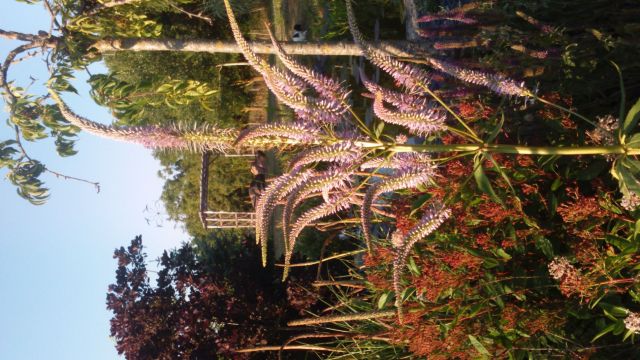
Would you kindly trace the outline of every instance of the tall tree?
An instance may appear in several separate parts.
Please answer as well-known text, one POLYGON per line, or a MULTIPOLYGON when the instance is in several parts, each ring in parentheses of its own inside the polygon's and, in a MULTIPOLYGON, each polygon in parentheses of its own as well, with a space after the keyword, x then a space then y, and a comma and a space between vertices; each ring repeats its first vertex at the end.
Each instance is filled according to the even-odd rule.
MULTIPOLYGON (((76 70, 83 69, 90 63, 101 60, 105 53, 124 51, 241 52, 234 42, 225 42, 223 37, 215 41, 201 38, 207 33, 228 34, 226 22, 215 22, 198 11, 199 3, 193 0, 125 1, 93 2, 77 0, 61 1, 45 0, 41 1, 27 0, 27 3, 44 5, 51 15, 51 31, 41 31, 37 34, 28 34, 0 29, 0 37, 24 42, 8 54, 0 67, 0 87, 10 113, 9 122, 16 136, 0 143, 0 166, 9 168, 8 178, 17 187, 20 195, 34 204, 42 204, 48 198, 48 190, 39 178, 45 171, 69 179, 87 181, 55 172, 28 154, 24 141, 33 141, 51 136, 55 138, 56 150, 61 157, 74 155, 74 135, 81 129, 109 137, 133 139, 146 145, 153 145, 156 141, 175 142, 175 134, 169 131, 149 142, 140 138, 144 131, 135 133, 135 129, 111 128, 69 115, 68 109, 62 104, 62 111, 52 104, 47 94, 32 95, 9 80, 7 76, 11 63, 40 53, 50 64, 51 78, 46 85, 54 91, 76 91, 68 82, 76 70)), ((348 55, 361 54, 358 48, 349 42, 328 44, 283 44, 291 54, 328 55, 348 55)), ((272 46, 267 43, 253 43, 258 52, 274 52, 272 46)), ((410 55, 390 45, 388 50, 403 56, 410 55)), ((178 143, 182 147, 189 147, 193 143, 178 143)))

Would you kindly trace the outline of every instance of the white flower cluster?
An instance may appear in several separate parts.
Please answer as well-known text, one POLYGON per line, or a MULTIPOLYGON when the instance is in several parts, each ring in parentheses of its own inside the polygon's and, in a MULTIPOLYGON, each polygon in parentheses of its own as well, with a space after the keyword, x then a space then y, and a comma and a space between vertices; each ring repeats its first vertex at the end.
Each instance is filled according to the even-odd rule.
POLYGON ((611 115, 606 115, 602 117, 598 117, 598 127, 597 127, 591 131, 587 131, 586 133, 590 140, 594 143, 600 145, 613 145, 615 142, 615 132, 619 126, 619 120, 611 115))
POLYGON ((640 313, 638 313, 630 312, 624 321, 625 327, 629 330, 635 333, 640 333, 640 313))
POLYGON ((629 211, 634 211, 639 205, 640 207, 640 196, 639 196, 634 192, 629 192, 625 194, 624 194, 620 202, 620 205, 625 209, 629 211))
POLYGON ((576 270, 569 262, 565 257, 555 257, 548 265, 549 274, 556 280, 561 280, 564 276, 575 272, 576 270))

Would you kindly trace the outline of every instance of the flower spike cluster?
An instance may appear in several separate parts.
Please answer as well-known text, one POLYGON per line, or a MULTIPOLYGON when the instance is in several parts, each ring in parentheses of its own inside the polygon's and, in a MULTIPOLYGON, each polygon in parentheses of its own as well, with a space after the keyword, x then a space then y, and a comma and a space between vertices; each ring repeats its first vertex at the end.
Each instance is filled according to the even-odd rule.
POLYGON ((256 242, 261 244, 262 248, 262 258, 263 266, 266 266, 267 258, 267 247, 268 237, 267 235, 270 217, 278 202, 299 185, 303 183, 315 173, 311 170, 307 170, 302 172, 286 174, 277 178, 266 188, 258 199, 256 206, 256 242))
POLYGON ((422 168, 414 169, 413 168, 401 170, 397 174, 379 182, 369 187, 364 197, 362 206, 361 217, 361 224, 364 238, 368 249, 371 250, 371 222, 372 212, 371 208, 377 197, 386 192, 390 192, 404 189, 413 188, 421 184, 429 182, 434 176, 434 167, 427 166, 422 168))
POLYGON ((327 216, 337 213, 350 207, 351 201, 351 196, 348 192, 336 196, 332 201, 326 202, 307 211, 298 218, 291 228, 289 235, 290 243, 286 253, 285 254, 285 265, 283 275, 283 279, 287 278, 290 263, 295 243, 295 239, 299 236, 303 229, 315 221, 327 216))
POLYGON ((447 62, 433 58, 428 58, 429 64, 435 69, 468 83, 486 87, 498 94, 502 95, 524 97, 530 97, 533 93, 524 86, 524 82, 519 83, 512 79, 506 77, 500 74, 496 74, 463 68, 447 62))
POLYGON ((403 324, 403 317, 401 292, 401 278, 406 261, 413 246, 419 241, 435 231, 451 214, 450 210, 437 205, 426 211, 421 221, 410 230, 402 239, 396 242, 400 245, 396 249, 396 253, 393 264, 393 283, 395 295, 395 302, 399 323, 403 324))
MULTIPOLYGON (((311 70, 306 73, 301 71, 302 65, 295 63, 297 72, 304 76, 300 77, 288 70, 280 71, 271 66, 263 59, 253 52, 241 33, 229 0, 224 0, 225 6, 233 35, 249 64, 261 74, 267 86, 280 101, 294 110, 302 120, 333 124, 341 121, 347 109, 337 94, 333 97, 326 96, 319 98, 303 95, 308 83, 317 86, 321 81, 320 75, 313 76, 311 70)), ((284 51, 280 51, 281 55, 286 55, 284 51)), ((290 65, 293 60, 289 59, 290 65)))
POLYGON ((295 169, 310 164, 320 162, 329 162, 339 164, 347 164, 352 163, 362 156, 362 150, 350 141, 340 141, 332 145, 314 148, 304 151, 299 154, 291 161, 290 166, 291 169, 295 169))
POLYGON ((323 75, 301 64, 285 52, 281 45, 276 40, 274 35, 269 26, 266 27, 273 46, 278 57, 287 68, 294 74, 308 83, 321 95, 336 101, 342 105, 345 111, 349 108, 344 102, 349 94, 349 90, 345 88, 339 83, 331 78, 323 75))
POLYGON ((355 41, 360 47, 366 58, 375 65, 390 75, 400 84, 411 90, 428 86, 431 80, 431 75, 424 70, 411 64, 401 62, 393 58, 377 48, 369 42, 365 40, 357 25, 351 2, 351 0, 346 0, 346 7, 349 27, 355 41))
POLYGON ((304 123, 294 123, 292 124, 266 124, 244 130, 240 133, 235 141, 234 145, 238 147, 243 145, 252 140, 257 139, 269 139, 264 141, 265 145, 275 145, 274 138, 281 141, 292 140, 297 144, 313 144, 317 142, 321 132, 317 127, 304 123))
POLYGON ((410 132, 420 135, 429 135, 446 129, 445 121, 446 117, 445 113, 437 108, 431 108, 420 111, 394 111, 385 107, 383 101, 383 94, 379 92, 375 94, 373 110, 377 117, 388 123, 399 125, 408 128, 410 132))

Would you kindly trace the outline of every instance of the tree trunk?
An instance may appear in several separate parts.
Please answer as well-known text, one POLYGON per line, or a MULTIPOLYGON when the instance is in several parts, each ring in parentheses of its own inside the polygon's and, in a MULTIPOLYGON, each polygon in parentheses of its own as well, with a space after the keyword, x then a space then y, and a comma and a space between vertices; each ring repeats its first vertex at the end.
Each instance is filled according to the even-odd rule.
MULTIPOLYGON (((94 43, 92 47, 102 53, 122 51, 184 51, 214 53, 242 53, 236 42, 198 39, 192 40, 158 39, 128 38, 124 39, 102 40, 94 43)), ((362 52, 358 46, 352 42, 329 42, 299 43, 287 42, 281 44, 288 54, 294 55, 360 56, 362 52)), ((383 41, 375 44, 383 50, 387 51, 390 55, 398 57, 414 57, 412 53, 402 49, 408 46, 417 44, 405 41, 383 41)), ((249 43, 255 52, 261 54, 275 54, 272 43, 255 41, 249 43)))
POLYGON ((403 0, 404 5, 405 9, 405 17, 406 35, 406 39, 410 41, 415 41, 419 39, 419 36, 417 32, 418 25, 417 22, 417 10, 415 5, 414 0, 403 0))

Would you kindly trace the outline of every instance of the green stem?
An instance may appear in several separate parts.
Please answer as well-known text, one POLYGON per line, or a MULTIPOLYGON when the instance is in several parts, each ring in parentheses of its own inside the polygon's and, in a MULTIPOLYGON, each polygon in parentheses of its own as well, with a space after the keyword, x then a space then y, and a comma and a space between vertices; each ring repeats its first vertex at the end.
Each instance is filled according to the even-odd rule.
POLYGON ((478 142, 482 142, 482 141, 469 125, 467 125, 465 121, 455 112, 436 94, 425 84, 419 84, 419 85, 443 107, 466 129, 468 133, 460 132, 464 134, 473 140, 478 142))
POLYGON ((532 95, 535 99, 536 100, 541 102, 547 105, 568 113, 577 117, 583 120, 597 128, 600 128, 600 125, 582 115, 579 114, 569 109, 557 104, 553 103, 542 98, 534 95, 532 95))
POLYGON ((356 144, 364 148, 378 148, 396 152, 431 152, 435 153, 448 152, 470 152, 483 151, 491 153, 531 155, 567 155, 571 156, 584 155, 627 154, 625 155, 640 155, 640 148, 619 145, 611 146, 590 146, 568 147, 527 146, 515 145, 487 144, 476 144, 424 145, 400 145, 386 144, 382 145, 378 143, 361 141, 356 144))

